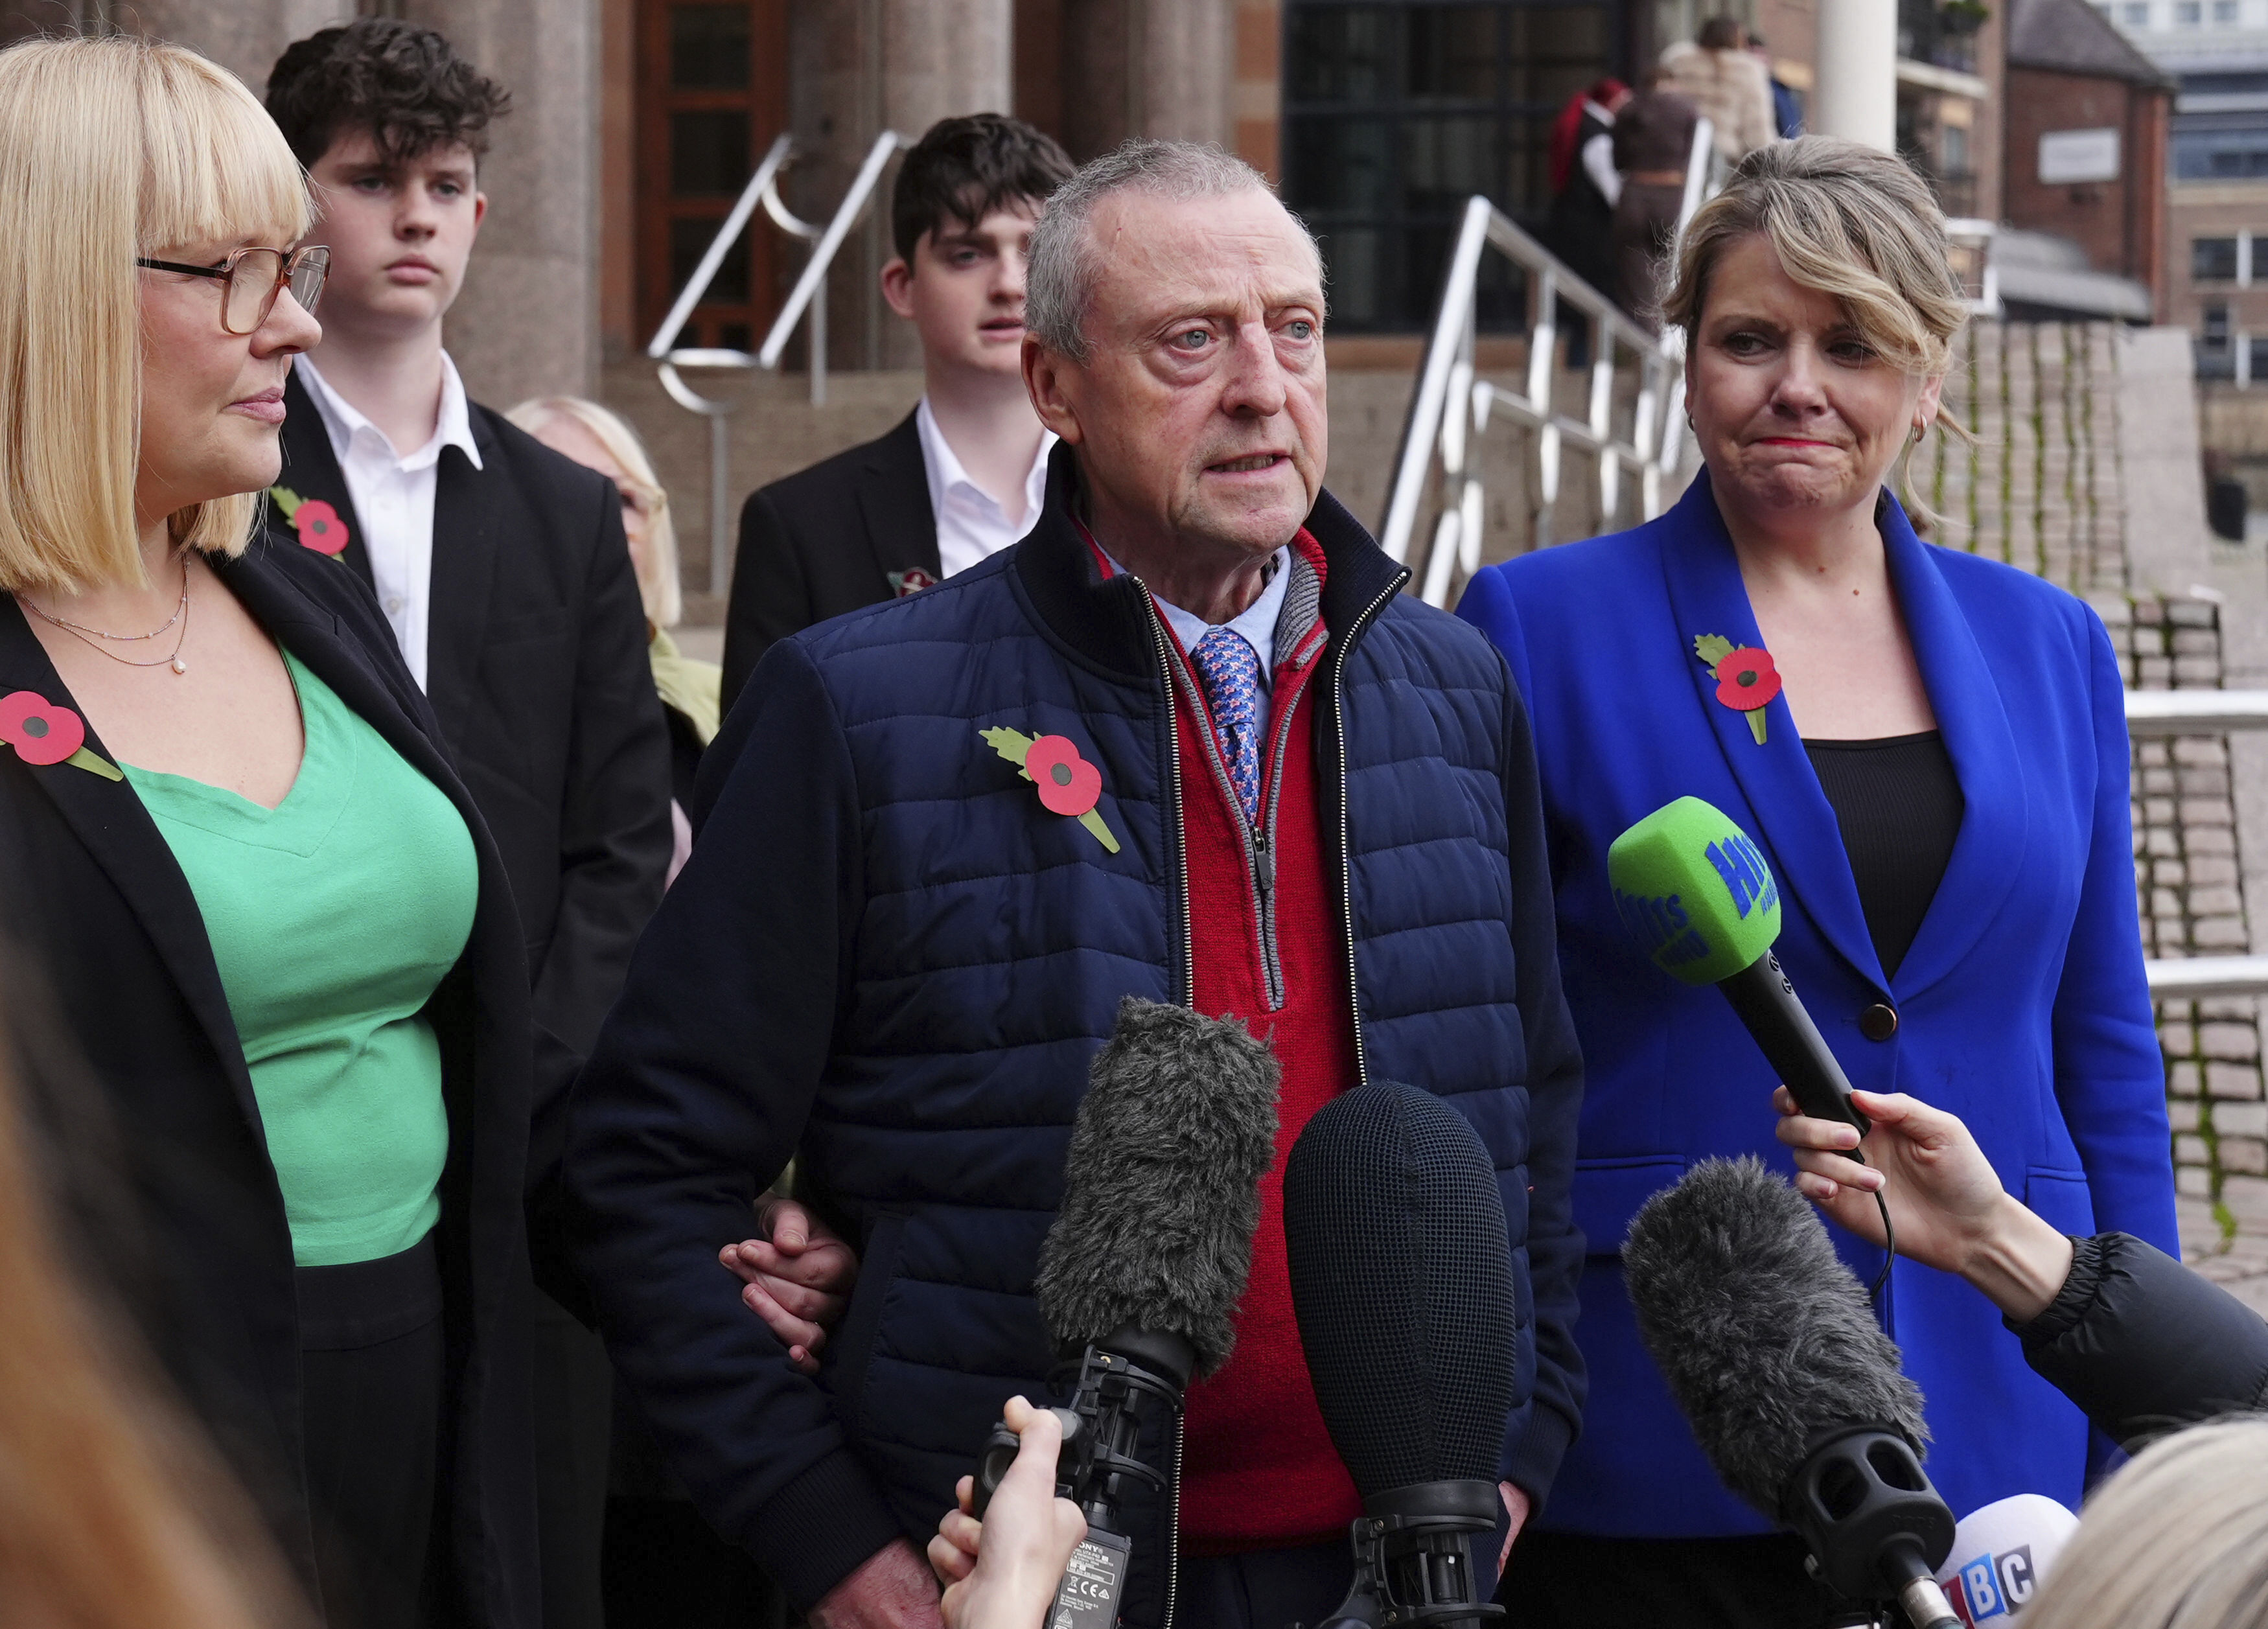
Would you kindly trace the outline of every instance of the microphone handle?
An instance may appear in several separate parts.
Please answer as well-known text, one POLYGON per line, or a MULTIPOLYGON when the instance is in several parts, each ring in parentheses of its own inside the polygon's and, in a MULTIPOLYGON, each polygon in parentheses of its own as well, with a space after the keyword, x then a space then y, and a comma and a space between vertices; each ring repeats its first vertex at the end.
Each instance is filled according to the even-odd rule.
POLYGON ((1746 969, 1722 980, 1718 986, 1807 1116, 1851 1124, 1865 1134, 1872 1124, 1851 1102, 1852 1087, 1839 1063, 1815 1026, 1774 955, 1769 950, 1746 969))
POLYGON ((1913 1629, 1962 1629, 1961 1620, 1956 1617, 1941 1588, 1932 1577, 1926 1574, 1911 1581, 1900 1589, 1898 1599, 1902 1611, 1913 1629))

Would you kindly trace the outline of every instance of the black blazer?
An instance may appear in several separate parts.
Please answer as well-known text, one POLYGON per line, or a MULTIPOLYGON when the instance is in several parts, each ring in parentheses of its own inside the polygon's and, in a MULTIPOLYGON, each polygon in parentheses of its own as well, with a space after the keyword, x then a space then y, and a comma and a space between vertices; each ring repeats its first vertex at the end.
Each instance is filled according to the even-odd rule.
POLYGON ((749 496, 742 510, 722 661, 721 697, 727 713, 763 652, 773 644, 821 621, 915 591, 940 579, 940 555, 917 417, 911 413, 888 433, 764 487, 749 496))
MULTIPOLYGON (((244 1482, 312 1593, 316 1575, 302 1450, 298 1332, 291 1235, 243 1052, 196 902, 169 845, 130 786, 67 763, 36 768, 0 747, 0 926, 40 970, 67 1033, 106 1088, 140 1224, 165 1264, 128 1301, 160 1362, 244 1482)), ((269 537, 217 571, 254 617, 452 800, 471 830, 479 857, 478 903, 468 945, 426 1009, 440 1042, 449 1140, 436 1237, 445 1287, 448 1389, 434 1556, 449 1583, 446 1620, 508 1629, 540 1624, 522 1200, 529 1109, 528 992, 519 926, 498 852, 367 589, 335 562, 269 537)), ((77 707, 15 601, 0 594, 0 694, 29 689, 58 704, 77 707)), ((88 748, 115 762, 89 725, 88 748)))
MULTIPOLYGON (((533 982, 536 1047, 530 1190, 547 1192, 559 1166, 566 1093, 624 978, 632 946, 659 902, 672 847, 670 741, 652 678, 645 621, 621 523, 619 492, 607 478, 547 448, 493 412, 475 403, 468 409, 482 468, 453 446, 442 453, 435 494, 426 690, 444 741, 495 837, 521 917, 533 982)), ((295 371, 287 386, 282 485, 334 505, 350 531, 341 560, 367 582, 371 572, 360 523, 319 412, 295 371)), ((535 1255, 546 1287, 572 1308, 582 1305, 579 1290, 548 1270, 556 1257, 540 1236, 535 1255)), ((276 535, 296 539, 277 516, 276 535)))

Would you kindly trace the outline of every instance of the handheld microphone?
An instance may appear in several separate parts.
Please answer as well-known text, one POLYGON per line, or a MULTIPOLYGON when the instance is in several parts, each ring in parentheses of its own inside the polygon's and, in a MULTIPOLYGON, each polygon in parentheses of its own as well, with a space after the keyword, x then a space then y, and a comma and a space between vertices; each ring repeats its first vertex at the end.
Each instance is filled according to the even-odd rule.
POLYGON ((2007 1619, 2019 1616, 2032 1600, 2078 1526, 2078 1516, 2056 1501, 2036 1493, 2021 1493, 1993 1502, 1962 1518, 1955 1530, 1951 1552, 1935 1574, 1960 1622, 1970 1629, 1982 1623, 1994 1629, 2007 1619))
POLYGON ((1757 846, 1731 818, 1700 799, 1686 795, 1647 816, 1616 838, 1608 853, 1609 874, 1618 917, 1659 968, 1688 985, 1716 984, 1808 1117, 1846 1122, 1866 1133, 1872 1124, 1851 1102, 1851 1084, 1771 950, 1781 926, 1780 893, 1757 846))
POLYGON ((1934 1573, 1953 1550, 1955 1522, 1918 1461, 1929 1437, 1918 1389, 1901 1370, 1896 1349, 1874 1319, 1864 1288, 1837 1256, 1822 1222, 1793 1188, 1752 1158, 1699 1161, 1676 1186, 1652 1197, 1634 1217, 1622 1259, 1639 1331, 1711 1464, 1732 1492, 1804 1537, 1815 1575, 1853 1602, 1896 1601, 1914 1629, 1958 1629, 1934 1573))
POLYGON ((1496 1473, 1512 1408, 1516 1334, 1512 1257, 1493 1162, 1464 1117, 1430 1094, 1403 1085, 1375 1084, 1349 1091, 1318 1111, 1303 1129, 1288 1158, 1284 1182, 1286 1249, 1294 1308, 1311 1381, 1328 1431, 1365 1504, 1351 1530, 1357 1574, 1348 1598, 1322 1629, 1420 1629, 1502 1617, 1502 1609, 1487 1601, 1471 1555, 1475 1535, 1493 1533, 1500 1507, 1496 1473))
MULTIPOLYGON (((1079 1365, 1058 1461, 1057 1493, 1081 1506, 1089 1528, 1066 1573, 1049 1623, 1070 1629, 1112 1629, 1134 1549, 1123 1506, 1135 1484, 1155 1490, 1176 1522, 1182 1397, 1193 1374, 1215 1372, 1233 1348, 1233 1313, 1246 1287, 1260 1208, 1258 1183, 1274 1161, 1279 1065, 1272 1052, 1240 1023, 1130 997, 1121 1004, 1112 1037, 1095 1057, 1066 1153, 1063 1203, 1042 1245, 1035 1289, 1042 1317, 1061 1355, 1079 1365), (1155 1465, 1141 1450, 1145 1426, 1161 1419, 1171 1426, 1171 1461, 1155 1465)), ((1018 1438, 1002 1424, 990 1436, 975 1477, 974 1508, 980 1516, 1018 1451, 1018 1438)))

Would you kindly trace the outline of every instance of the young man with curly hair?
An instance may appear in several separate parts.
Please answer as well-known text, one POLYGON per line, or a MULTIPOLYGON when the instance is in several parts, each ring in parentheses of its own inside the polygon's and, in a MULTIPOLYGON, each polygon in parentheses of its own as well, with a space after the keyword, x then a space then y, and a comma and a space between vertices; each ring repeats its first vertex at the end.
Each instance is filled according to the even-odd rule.
POLYGON ((431 28, 367 17, 294 42, 273 67, 265 103, 313 180, 319 217, 307 240, 331 247, 321 344, 299 357, 289 386, 275 545, 321 547, 370 583, 502 853, 522 920, 534 998, 536 1081, 528 1174, 535 1278, 561 1300, 532 1287, 536 1340, 534 1434, 544 1556, 543 1624, 549 1629, 595 1629, 612 1381, 600 1345, 559 1303, 580 1294, 549 1264, 547 1216, 567 1090, 623 977, 632 945, 660 899, 670 847, 668 737, 647 662, 647 634, 615 486, 469 400, 443 344, 442 321, 460 289, 485 210, 479 164, 508 96, 431 28))

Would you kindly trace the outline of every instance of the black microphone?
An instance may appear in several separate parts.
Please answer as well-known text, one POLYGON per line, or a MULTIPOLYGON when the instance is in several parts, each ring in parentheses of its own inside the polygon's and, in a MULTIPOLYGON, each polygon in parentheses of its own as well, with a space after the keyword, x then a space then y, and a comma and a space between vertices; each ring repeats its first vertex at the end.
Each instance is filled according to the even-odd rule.
POLYGON ((1303 1129, 1287 1161, 1283 1194, 1291 1289, 1309 1374, 1328 1432, 1365 1505, 1350 1532, 1357 1566, 1353 1589, 1323 1629, 1419 1629, 1501 1617, 1504 1610, 1483 1599, 1471 1548, 1475 1534, 1493 1534, 1502 1507, 1496 1477, 1513 1404, 1516 1336, 1513 1263, 1493 1161, 1464 1117, 1430 1093, 1383 1082, 1349 1091, 1318 1111, 1303 1129))
MULTIPOLYGON (((1066 1572, 1049 1624, 1108 1629, 1116 1623, 1134 1546, 1123 1505, 1137 1484, 1155 1490, 1167 1515, 1169 1546, 1177 1524, 1182 1396, 1193 1375, 1215 1373, 1233 1348, 1233 1313, 1246 1287, 1260 1208, 1258 1184, 1274 1161, 1279 1066, 1274 1054, 1238 1022, 1130 997, 1122 1003, 1112 1037, 1094 1058, 1066 1154, 1063 1201, 1041 1250, 1035 1290, 1042 1320, 1061 1356, 1079 1365, 1058 1462, 1057 1493, 1082 1507, 1089 1531, 1066 1572), (1167 1463, 1144 1456, 1145 1427, 1170 1425, 1167 1463)), ((1018 1439, 1002 1425, 989 1438, 975 1481, 974 1508, 980 1516, 1018 1450, 1018 1439)), ((1170 1593, 1174 1557, 1167 1556, 1165 1571, 1170 1593)))
POLYGON ((1914 1629, 1960 1629, 1933 1574, 1952 1550, 1955 1520, 1923 1471, 1918 1456, 1929 1440, 1919 1390, 1900 1368, 1898 1353, 1873 1316, 1866 1292, 1837 1255, 1822 1225, 1803 1198, 1753 1157, 1699 1161, 1676 1186, 1652 1197, 1634 1217, 1623 1254, 1625 1280, 1641 1335, 1714 1470, 1730 1490, 1806 1540, 1815 1574, 1854 1603, 1896 1601, 1914 1629))
POLYGON ((1780 894, 1759 849, 1731 818, 1699 798, 1679 798, 1624 831, 1610 846, 1607 863, 1618 916, 1656 966, 1688 985, 1716 984, 1807 1116, 1847 1122, 1865 1134, 1872 1125, 1851 1102, 1851 1084, 1771 949, 1783 920, 1780 894))

